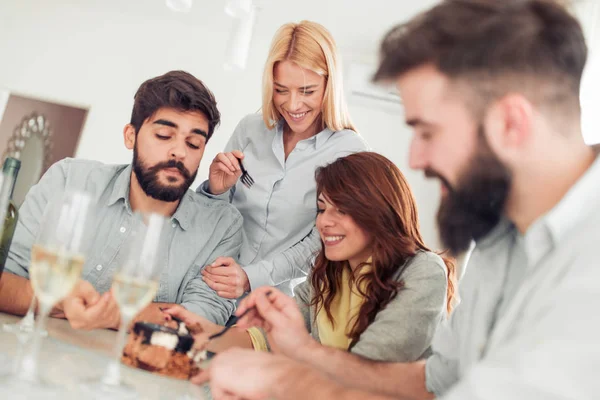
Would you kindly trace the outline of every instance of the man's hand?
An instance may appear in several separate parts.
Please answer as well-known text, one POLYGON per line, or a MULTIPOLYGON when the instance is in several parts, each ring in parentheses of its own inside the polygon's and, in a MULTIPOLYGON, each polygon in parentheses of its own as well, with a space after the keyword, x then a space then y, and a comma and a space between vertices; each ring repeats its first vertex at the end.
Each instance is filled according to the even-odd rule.
POLYGON ((90 330, 102 328, 118 329, 120 322, 120 315, 119 308, 113 296, 111 290, 101 296, 88 281, 80 280, 73 291, 62 303, 63 313, 73 329, 77 329, 90 330))
POLYGON ((271 349, 296 359, 298 353, 302 353, 312 346, 320 345, 311 337, 306 328, 304 319, 294 299, 271 287, 261 287, 251 292, 241 303, 236 313, 240 317, 246 310, 251 309, 246 315, 237 322, 237 327, 244 329, 252 327, 260 327, 266 331, 271 349))
POLYGON ((237 158, 243 159, 244 155, 241 151, 235 150, 228 153, 218 153, 214 159, 209 169, 209 190, 211 194, 219 195, 225 192, 235 185, 242 173, 239 163, 237 158))
POLYGON ((272 389, 281 382, 284 377, 297 379, 300 375, 293 370, 305 368, 282 356, 250 350, 236 349, 231 349, 216 356, 212 359, 208 368, 192 379, 193 383, 201 384, 210 381, 211 391, 214 399, 236 399, 259 400, 272 398, 272 389))
POLYGON ((220 297, 231 299, 237 299, 246 292, 250 291, 250 285, 248 277, 246 273, 241 266, 237 264, 233 258, 229 257, 218 257, 213 263, 202 270, 202 277, 205 283, 211 288, 216 291, 220 297))

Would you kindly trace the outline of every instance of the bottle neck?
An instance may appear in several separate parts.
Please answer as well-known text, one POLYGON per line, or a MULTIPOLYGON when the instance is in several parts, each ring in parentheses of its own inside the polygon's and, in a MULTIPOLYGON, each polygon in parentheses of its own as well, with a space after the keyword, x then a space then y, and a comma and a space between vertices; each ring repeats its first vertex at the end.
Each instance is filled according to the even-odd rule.
POLYGON ((4 170, 5 179, 9 181, 5 183, 11 186, 7 186, 8 189, 10 194, 9 198, 12 200, 15 187, 17 177, 19 170, 19 168, 13 167, 9 167, 5 169, 4 170))

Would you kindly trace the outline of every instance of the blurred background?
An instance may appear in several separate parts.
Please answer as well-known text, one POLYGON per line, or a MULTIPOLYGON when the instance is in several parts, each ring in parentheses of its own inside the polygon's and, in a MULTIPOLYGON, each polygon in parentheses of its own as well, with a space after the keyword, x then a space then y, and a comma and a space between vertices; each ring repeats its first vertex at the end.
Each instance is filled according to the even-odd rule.
MULTIPOLYGON (((24 97, 56 107, 58 118, 81 109, 86 117, 69 134, 70 145, 73 156, 110 163, 130 163, 132 155, 123 145, 122 128, 128 123, 136 89, 145 80, 174 69, 183 69, 202 79, 215 94, 222 116, 222 123, 209 143, 201 165, 196 184, 206 179, 211 160, 225 145, 235 126, 244 115, 258 111, 260 107, 262 71, 272 36, 283 23, 308 19, 321 23, 333 33, 343 58, 346 88, 352 117, 362 135, 374 149, 394 161, 406 175, 415 193, 419 207, 422 229, 426 242, 435 249, 438 245, 435 218, 438 201, 438 184, 423 179, 422 174, 409 170, 407 155, 411 132, 404 126, 401 103, 395 94, 386 89, 372 86, 369 81, 376 63, 379 41, 388 29, 436 3, 432 0, 373 0, 358 2, 343 0, 255 0, 256 12, 253 29, 241 30, 242 42, 249 42, 244 68, 223 68, 235 43, 231 38, 239 22, 225 13, 226 0, 187 0, 189 12, 178 12, 168 7, 168 0, 0 0, 0 116, 15 97, 24 97)), ((598 0, 581 0, 572 5, 584 24, 591 51, 582 90, 585 136, 589 143, 600 142, 600 62, 596 53, 600 14, 598 0)), ((16 125, 15 115, 4 115, 0 129, 0 149, 5 152, 16 125)), ((47 151, 42 148, 28 153, 44 158, 44 151, 62 154, 52 139, 47 151)), ((61 136, 60 122, 48 117, 53 137, 61 136)), ((30 179, 35 179, 41 167, 33 169, 30 179)))

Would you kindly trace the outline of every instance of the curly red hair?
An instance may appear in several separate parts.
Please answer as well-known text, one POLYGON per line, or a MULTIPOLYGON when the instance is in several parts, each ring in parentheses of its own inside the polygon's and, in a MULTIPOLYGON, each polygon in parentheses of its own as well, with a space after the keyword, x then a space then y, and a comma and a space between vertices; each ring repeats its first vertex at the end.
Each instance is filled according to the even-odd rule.
MULTIPOLYGON (((402 289, 404 283, 395 278, 398 271, 406 268, 407 261, 416 255, 417 251, 429 251, 422 239, 419 228, 417 208, 413 194, 404 176, 392 162, 380 154, 369 152, 360 152, 341 158, 330 164, 317 170, 316 177, 318 195, 322 194, 341 211, 349 215, 359 227, 373 238, 372 258, 369 269, 364 273, 355 274, 357 278, 356 286, 365 300, 350 331, 351 347, 357 342, 360 336, 373 321, 378 312, 384 308, 402 289)), ((342 270, 347 267, 347 261, 330 261, 325 256, 324 249, 316 257, 315 265, 310 279, 315 294, 311 304, 319 309, 324 309, 330 320, 334 323, 330 308, 332 302, 341 287, 342 270)), ((452 259, 443 257, 448 273, 447 310, 451 311, 455 289, 455 266, 452 259)), ((357 271, 366 265, 361 264, 357 271)))

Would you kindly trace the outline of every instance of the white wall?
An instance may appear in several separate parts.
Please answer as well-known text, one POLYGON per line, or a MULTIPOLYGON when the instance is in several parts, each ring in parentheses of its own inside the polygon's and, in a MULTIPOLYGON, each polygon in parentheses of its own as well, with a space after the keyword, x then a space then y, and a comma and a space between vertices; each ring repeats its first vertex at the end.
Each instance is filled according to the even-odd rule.
POLYGON ((600 3, 596 0, 583 0, 575 4, 575 12, 579 17, 582 23, 588 46, 589 54, 589 60, 585 70, 582 82, 581 94, 582 114, 582 128, 584 137, 587 143, 593 144, 600 143, 600 114, 598 111, 600 108, 600 53, 599 45, 600 35, 600 3))
POLYGON ((411 170, 408 166, 408 150, 412 132, 406 128, 403 115, 401 111, 401 106, 394 112, 392 107, 385 107, 377 110, 377 102, 370 106, 358 106, 350 102, 351 115, 359 131, 369 143, 373 150, 384 155, 395 163, 402 171, 412 188, 418 205, 421 231, 425 241, 431 247, 438 248, 438 236, 436 226, 435 217, 439 202, 439 184, 434 180, 425 180, 422 172, 411 170))
MULTIPOLYGON (((22 0, 0 2, 0 86, 23 94, 91 107, 76 156, 111 163, 128 163, 132 155, 123 145, 121 133, 130 116, 133 94, 142 81, 172 69, 185 69, 201 79, 215 92, 223 117, 222 124, 208 146, 198 176, 198 181, 205 179, 210 161, 224 146, 230 134, 242 116, 260 108, 262 69, 272 35, 278 26, 290 20, 289 16, 274 18, 272 9, 267 21, 258 17, 259 30, 254 37, 246 71, 239 73, 225 72, 222 67, 224 51, 231 23, 222 11, 222 3, 215 0, 196 2, 194 7, 206 7, 206 15, 187 16, 171 13, 158 0, 143 2, 126 1, 22 0), (134 8, 146 3, 156 13, 134 8)), ((407 159, 410 134, 404 126, 400 106, 392 113, 354 104, 351 108, 353 118, 361 133, 375 150, 387 156, 404 171, 412 186, 419 205, 423 235, 428 244, 436 247, 437 237, 434 221, 438 198, 438 189, 435 183, 425 182, 420 173, 409 171, 407 159)), ((353 51, 353 37, 335 37, 342 47, 345 60, 373 60, 377 42, 367 51, 353 51)), ((303 14, 300 18, 311 18, 303 14)))

